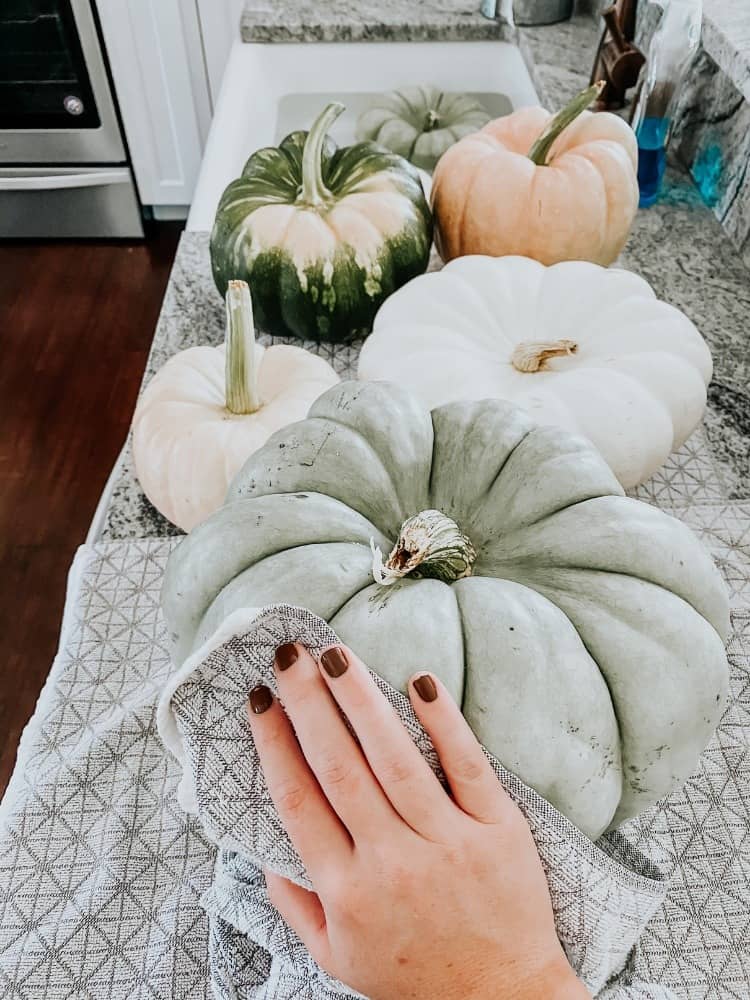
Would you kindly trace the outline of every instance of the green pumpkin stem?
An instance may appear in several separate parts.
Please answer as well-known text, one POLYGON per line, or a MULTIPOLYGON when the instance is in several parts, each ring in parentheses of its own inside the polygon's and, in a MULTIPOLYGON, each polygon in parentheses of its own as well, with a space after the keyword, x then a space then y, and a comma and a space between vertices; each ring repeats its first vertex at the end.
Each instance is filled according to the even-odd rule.
POLYGON ((563 131, 576 119, 598 98, 605 86, 605 81, 599 81, 577 95, 563 108, 552 117, 544 130, 534 143, 529 151, 528 156, 536 165, 541 166, 547 165, 547 158, 554 143, 563 131))
POLYGON ((333 196, 322 180, 322 157, 323 147, 329 128, 345 109, 343 104, 335 101, 327 106, 315 121, 309 131, 303 148, 302 165, 302 183, 300 195, 298 200, 307 205, 314 207, 327 203, 333 196))
POLYGON ((248 285, 244 280, 230 280, 225 298, 226 312, 226 322, 225 345, 226 355, 225 378, 225 403, 227 410, 234 414, 252 414, 262 407, 257 384, 257 374, 255 362, 255 337, 252 302, 248 285))

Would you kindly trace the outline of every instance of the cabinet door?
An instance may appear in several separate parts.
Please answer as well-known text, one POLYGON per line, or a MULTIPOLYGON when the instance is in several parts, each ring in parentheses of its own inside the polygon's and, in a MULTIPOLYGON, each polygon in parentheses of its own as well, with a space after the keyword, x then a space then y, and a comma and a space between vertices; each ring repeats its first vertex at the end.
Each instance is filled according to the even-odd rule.
POLYGON ((210 104, 200 39, 200 32, 194 0, 97 0, 97 6, 122 118, 141 201, 148 205, 189 205, 200 167, 204 139, 210 119, 210 104))

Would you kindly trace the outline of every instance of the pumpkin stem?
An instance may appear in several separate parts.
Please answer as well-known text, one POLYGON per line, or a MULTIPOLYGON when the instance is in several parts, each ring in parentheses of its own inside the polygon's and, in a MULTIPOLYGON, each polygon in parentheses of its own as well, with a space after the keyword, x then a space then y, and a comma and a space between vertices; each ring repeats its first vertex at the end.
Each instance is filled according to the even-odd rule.
POLYGON ((441 117, 438 111, 434 109, 431 109, 426 112, 423 123, 422 132, 430 132, 438 128, 441 121, 441 117))
POLYGON ((311 126, 304 144, 302 159, 302 185, 298 201, 313 207, 321 206, 332 198, 332 193, 323 182, 322 173, 322 152, 328 129, 345 109, 343 104, 334 101, 326 107, 311 126))
POLYGON ((227 410, 236 415, 255 413, 261 406, 257 383, 255 336, 252 303, 249 287, 245 281, 230 280, 225 298, 226 316, 225 349, 226 353, 225 378, 225 403, 227 410))
POLYGON ((511 364, 518 371, 524 373, 532 373, 546 369, 548 359, 555 357, 575 354, 579 348, 576 342, 568 339, 561 339, 548 342, 536 341, 524 341, 517 344, 511 355, 511 364))
POLYGON ((534 143, 529 151, 528 156, 535 164, 540 166, 547 165, 547 158, 553 144, 565 129, 588 108, 590 104, 598 98, 605 86, 605 81, 599 81, 580 93, 552 117, 542 133, 534 143))
POLYGON ((461 531, 455 521, 440 511, 429 508, 406 520, 401 528, 398 540, 385 562, 379 548, 371 541, 371 549, 373 553, 373 576, 376 582, 382 585, 390 585, 410 574, 418 578, 435 578, 449 583, 471 575, 476 552, 472 543, 461 531))

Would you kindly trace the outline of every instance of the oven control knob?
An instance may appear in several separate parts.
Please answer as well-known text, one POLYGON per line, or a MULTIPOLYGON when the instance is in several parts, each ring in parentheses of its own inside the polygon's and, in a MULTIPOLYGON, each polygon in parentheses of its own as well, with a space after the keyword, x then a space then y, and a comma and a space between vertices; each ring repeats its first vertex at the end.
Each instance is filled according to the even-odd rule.
POLYGON ((65 97, 63 102, 65 110, 71 115, 78 116, 84 112, 84 105, 82 101, 78 96, 70 95, 65 97))

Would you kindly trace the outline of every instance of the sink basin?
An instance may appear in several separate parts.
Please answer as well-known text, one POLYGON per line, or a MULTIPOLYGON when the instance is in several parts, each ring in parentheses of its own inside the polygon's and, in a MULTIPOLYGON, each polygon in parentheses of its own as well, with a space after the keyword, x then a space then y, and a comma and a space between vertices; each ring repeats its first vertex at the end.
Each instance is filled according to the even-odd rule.
POLYGON ((408 85, 433 84, 446 91, 474 94, 494 117, 537 102, 537 95, 518 47, 503 41, 453 42, 255 44, 235 42, 223 80, 186 228, 210 231, 219 199, 226 185, 239 174, 249 155, 260 147, 275 144, 292 129, 306 128, 329 100, 340 99, 348 108, 330 132, 339 145, 353 142, 356 119, 375 95, 408 85))
MULTIPOLYGON (((355 133, 357 120, 362 113, 372 107, 374 94, 372 90, 353 92, 336 91, 286 94, 279 100, 274 143, 278 143, 292 131, 307 128, 325 106, 334 101, 341 101, 345 106, 345 110, 330 132, 340 146, 356 141, 355 133)), ((496 92, 480 92, 463 90, 460 92, 478 100, 492 118, 502 117, 514 109, 507 94, 496 92)), ((443 88, 445 93, 452 94, 450 90, 443 88)))

